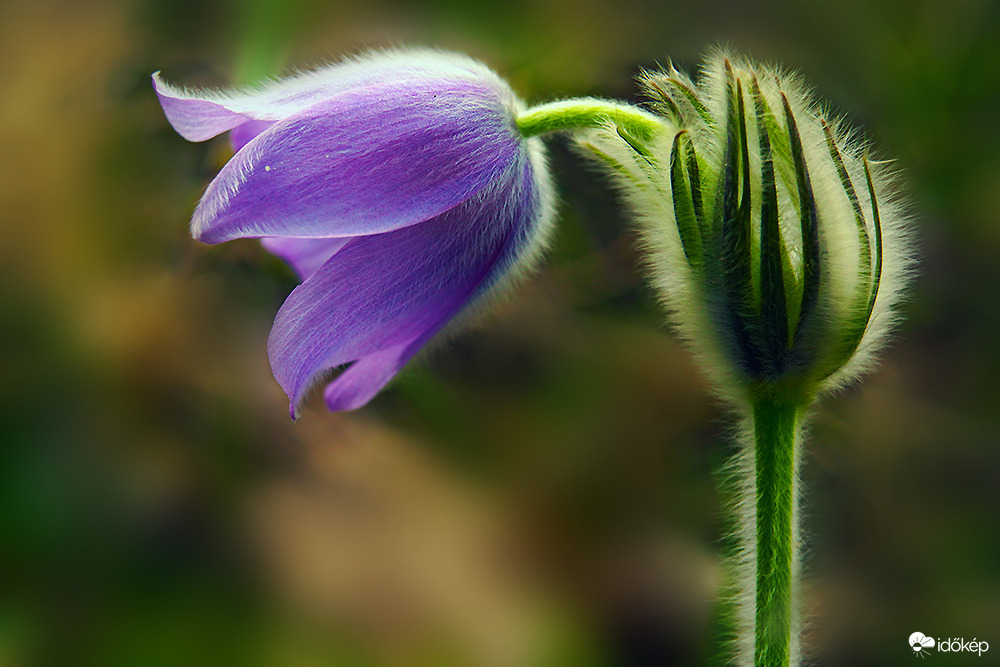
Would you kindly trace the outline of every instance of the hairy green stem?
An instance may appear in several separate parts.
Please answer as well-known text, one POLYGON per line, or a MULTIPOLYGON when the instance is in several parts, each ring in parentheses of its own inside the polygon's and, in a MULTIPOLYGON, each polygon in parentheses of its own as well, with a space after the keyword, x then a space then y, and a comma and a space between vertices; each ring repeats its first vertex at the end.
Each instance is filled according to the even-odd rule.
POLYGON ((584 128, 596 128, 612 123, 643 140, 650 140, 663 126, 657 117, 637 107, 593 98, 582 98, 549 103, 530 108, 516 119, 517 130, 526 138, 547 133, 584 128))
POLYGON ((754 656, 754 667, 789 667, 793 640, 793 578, 797 560, 794 534, 796 451, 799 429, 800 406, 793 402, 768 396, 758 396, 753 403, 753 425, 755 448, 756 530, 756 580, 754 656))

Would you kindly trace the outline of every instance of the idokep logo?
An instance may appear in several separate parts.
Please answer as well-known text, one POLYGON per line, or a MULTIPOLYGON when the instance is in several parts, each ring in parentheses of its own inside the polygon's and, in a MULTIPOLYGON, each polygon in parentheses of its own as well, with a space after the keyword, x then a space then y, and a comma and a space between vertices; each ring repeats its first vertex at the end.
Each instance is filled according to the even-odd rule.
POLYGON ((935 647, 935 640, 927 636, 920 632, 915 632, 910 635, 908 642, 911 648, 915 653, 921 657, 925 657, 929 652, 930 649, 935 647))
POLYGON ((950 638, 938 641, 919 632, 914 632, 909 636, 908 643, 914 654, 922 658, 930 654, 930 650, 935 649, 941 653, 950 652, 955 653, 964 652, 971 653, 981 656, 990 649, 987 641, 980 641, 975 638, 971 640, 966 640, 962 638, 950 638))

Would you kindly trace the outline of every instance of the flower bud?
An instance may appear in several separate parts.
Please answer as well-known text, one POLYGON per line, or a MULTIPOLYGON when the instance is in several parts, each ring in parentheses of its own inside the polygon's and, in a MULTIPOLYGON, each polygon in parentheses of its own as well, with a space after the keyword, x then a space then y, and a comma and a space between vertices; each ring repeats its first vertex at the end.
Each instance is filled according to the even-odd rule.
POLYGON ((910 263, 902 208, 893 195, 893 178, 883 163, 873 162, 858 142, 822 113, 793 75, 719 55, 710 60, 697 84, 675 70, 643 74, 642 82, 660 114, 664 129, 654 141, 642 142, 617 126, 587 132, 579 142, 606 165, 628 199, 639 222, 654 280, 677 328, 723 394, 736 401, 766 393, 804 402, 820 391, 840 385, 867 368, 891 326, 910 263))

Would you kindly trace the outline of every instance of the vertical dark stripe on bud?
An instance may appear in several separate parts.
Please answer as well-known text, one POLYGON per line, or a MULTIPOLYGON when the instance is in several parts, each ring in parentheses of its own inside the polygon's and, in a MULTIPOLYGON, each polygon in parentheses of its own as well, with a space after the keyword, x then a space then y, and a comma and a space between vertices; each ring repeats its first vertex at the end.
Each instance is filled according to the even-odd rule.
POLYGON ((800 137, 795 119, 786 96, 782 92, 782 99, 787 129, 796 177, 799 200, 802 246, 803 278, 802 299, 798 321, 793 341, 793 354, 796 362, 802 362, 808 365, 821 343, 808 335, 812 330, 817 328, 819 291, 821 277, 820 254, 820 246, 817 210, 800 137))
POLYGON ((674 137, 670 160, 670 182, 675 216, 682 245, 689 264, 696 273, 700 273, 703 253, 699 227, 699 217, 692 195, 694 184, 689 185, 685 179, 684 157, 681 152, 681 143, 687 132, 682 130, 674 137))
POLYGON ((867 155, 864 159, 865 175, 871 203, 875 233, 876 249, 874 273, 867 311, 866 321, 870 319, 877 297, 882 271, 883 258, 882 251, 882 231, 878 204, 868 161, 867 155))
MULTIPOLYGON (((741 81, 737 80, 736 85, 737 112, 740 146, 740 152, 741 188, 737 230, 738 235, 737 242, 741 258, 746 258, 739 267, 740 271, 745 273, 745 281, 750 285, 751 267, 751 211, 752 205, 748 139, 744 102, 741 81)), ((746 300, 752 303, 752 295, 748 292, 746 300)))
POLYGON ((716 247, 720 254, 724 253, 727 236, 731 235, 730 227, 734 224, 736 204, 736 190, 734 181, 736 169, 735 143, 732 129, 735 125, 735 106, 731 66, 726 60, 726 107, 725 148, 721 167, 722 171, 717 185, 711 230, 716 247))
POLYGON ((774 165, 766 122, 767 110, 756 77, 752 80, 761 158, 761 174, 762 194, 760 216, 760 269, 761 343, 762 365, 766 374, 777 377, 784 371, 785 357, 789 344, 789 327, 782 256, 784 251, 780 229, 774 165))
POLYGON ((716 209, 722 214, 714 216, 722 223, 716 227, 722 262, 722 286, 725 321, 723 330, 731 331, 740 356, 737 362, 750 377, 759 377, 760 371, 759 355, 749 332, 747 318, 756 314, 753 300, 750 265, 751 257, 748 155, 741 87, 735 80, 729 60, 725 64, 727 114, 725 158, 716 209), (736 180, 741 162, 744 167, 743 191, 744 205, 740 205, 736 180), (721 210, 717 204, 721 198, 721 210))
MULTIPOLYGON (((700 171, 697 155, 690 137, 686 135, 684 143, 685 149, 685 159, 687 163, 689 179, 693 203, 697 217, 702 224, 704 223, 704 210, 702 198, 700 171)), ((699 228, 699 232, 703 231, 699 228)))

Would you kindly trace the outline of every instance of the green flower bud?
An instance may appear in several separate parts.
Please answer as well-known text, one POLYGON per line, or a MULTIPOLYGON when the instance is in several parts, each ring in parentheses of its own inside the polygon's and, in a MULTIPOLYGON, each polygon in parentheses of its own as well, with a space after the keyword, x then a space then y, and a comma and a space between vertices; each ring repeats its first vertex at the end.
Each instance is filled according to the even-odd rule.
POLYGON ((606 165, 628 200, 640 226, 654 280, 674 324, 723 395, 742 404, 756 395, 775 395, 804 404, 821 391, 841 385, 868 368, 891 327, 911 263, 904 217, 887 165, 868 159, 866 149, 836 122, 825 118, 794 75, 718 54, 708 61, 697 84, 676 70, 644 74, 640 79, 660 115, 663 130, 652 139, 638 138, 621 126, 610 125, 581 134, 579 144, 606 165))

